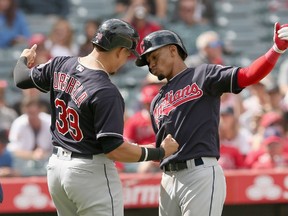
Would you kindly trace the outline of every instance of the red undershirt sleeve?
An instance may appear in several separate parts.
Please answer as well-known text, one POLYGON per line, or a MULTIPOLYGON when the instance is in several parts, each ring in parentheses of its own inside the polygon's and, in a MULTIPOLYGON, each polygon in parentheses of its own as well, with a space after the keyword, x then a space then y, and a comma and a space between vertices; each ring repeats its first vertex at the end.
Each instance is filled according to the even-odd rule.
POLYGON ((240 68, 237 74, 237 78, 239 87, 243 88, 250 85, 257 83, 262 79, 269 73, 270 73, 273 68, 275 65, 281 54, 275 52, 272 47, 268 52, 257 59, 251 63, 248 67, 240 68))

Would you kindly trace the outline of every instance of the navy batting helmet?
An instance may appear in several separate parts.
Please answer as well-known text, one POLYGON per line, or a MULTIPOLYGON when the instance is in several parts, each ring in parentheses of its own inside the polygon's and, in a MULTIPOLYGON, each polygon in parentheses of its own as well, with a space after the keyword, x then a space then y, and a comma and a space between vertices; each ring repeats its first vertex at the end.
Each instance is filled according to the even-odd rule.
POLYGON ((117 47, 124 47, 128 49, 137 57, 139 57, 139 55, 135 50, 139 41, 139 35, 137 31, 128 23, 119 19, 109 19, 101 24, 95 36, 92 40, 91 42, 96 45, 108 51, 113 49, 117 47))
POLYGON ((143 66, 148 64, 145 57, 146 54, 156 50, 164 46, 173 44, 178 46, 182 52, 183 57, 183 61, 187 56, 187 52, 185 47, 181 39, 176 33, 169 30, 160 30, 152 33, 151 33, 144 38, 141 43, 140 46, 141 51, 140 56, 136 61, 136 65, 139 66, 143 66))

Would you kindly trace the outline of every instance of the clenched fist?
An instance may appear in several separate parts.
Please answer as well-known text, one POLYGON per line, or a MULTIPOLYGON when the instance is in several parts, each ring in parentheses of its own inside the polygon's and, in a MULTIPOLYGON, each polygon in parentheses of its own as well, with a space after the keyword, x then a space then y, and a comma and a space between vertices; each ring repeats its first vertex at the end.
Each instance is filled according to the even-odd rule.
POLYGON ((163 141, 162 140, 161 147, 165 150, 165 154, 164 158, 165 158, 171 155, 177 151, 179 146, 179 145, 175 139, 174 139, 169 133, 163 141))
POLYGON ((24 49, 21 54, 20 57, 24 57, 23 56, 27 58, 27 66, 30 68, 34 63, 36 57, 36 53, 37 45, 35 44, 29 49, 24 49))
POLYGON ((280 26, 280 23, 276 22, 274 26, 274 39, 273 37, 274 42, 273 49, 278 53, 284 53, 285 51, 288 47, 288 24, 285 24, 280 26))

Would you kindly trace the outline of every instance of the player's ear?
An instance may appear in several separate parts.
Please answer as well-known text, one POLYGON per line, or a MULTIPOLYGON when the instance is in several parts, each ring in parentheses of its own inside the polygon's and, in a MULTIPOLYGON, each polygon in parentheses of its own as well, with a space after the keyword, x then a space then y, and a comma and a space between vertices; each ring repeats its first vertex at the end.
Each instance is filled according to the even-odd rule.
POLYGON ((122 47, 118 47, 115 49, 115 53, 118 59, 119 57, 120 59, 121 55, 122 55, 126 52, 126 48, 122 47))
POLYGON ((169 49, 172 57, 176 56, 174 55, 178 55, 178 53, 177 46, 172 44, 173 45, 169 45, 169 49))

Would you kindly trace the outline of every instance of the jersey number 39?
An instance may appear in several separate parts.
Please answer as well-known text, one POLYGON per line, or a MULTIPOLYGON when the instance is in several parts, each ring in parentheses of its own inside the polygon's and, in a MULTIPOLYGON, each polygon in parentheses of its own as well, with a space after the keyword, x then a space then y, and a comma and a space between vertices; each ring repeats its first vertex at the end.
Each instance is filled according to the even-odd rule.
POLYGON ((83 138, 83 134, 79 126, 79 118, 78 114, 73 108, 69 107, 68 108, 66 104, 63 100, 57 99, 56 98, 55 103, 56 108, 60 109, 59 112, 58 119, 56 119, 56 127, 59 133, 65 136, 68 132, 70 134, 72 138, 76 141, 81 141, 83 138))

